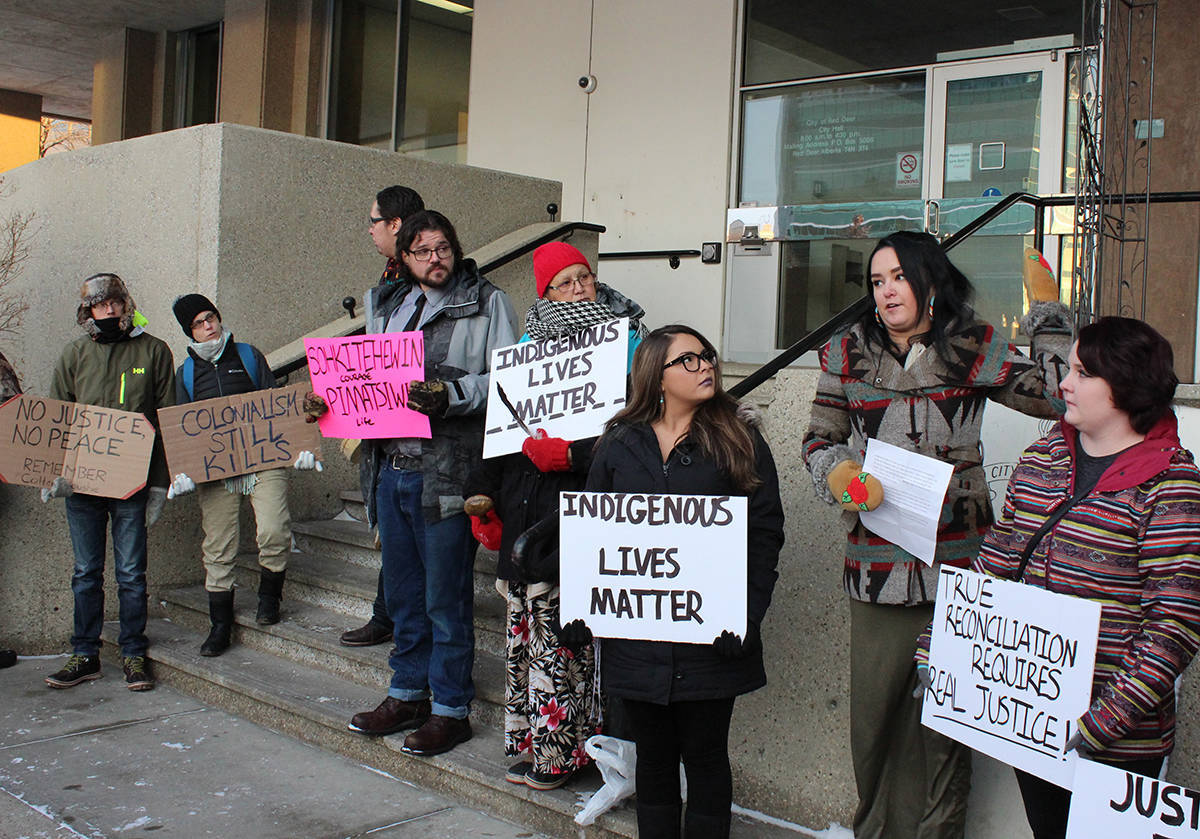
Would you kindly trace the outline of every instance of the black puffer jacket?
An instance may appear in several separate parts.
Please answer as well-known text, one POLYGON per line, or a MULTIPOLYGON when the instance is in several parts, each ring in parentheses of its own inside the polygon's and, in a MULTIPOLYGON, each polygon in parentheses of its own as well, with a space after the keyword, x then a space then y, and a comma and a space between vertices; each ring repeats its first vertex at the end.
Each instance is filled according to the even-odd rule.
POLYGON ((184 365, 180 365, 176 372, 176 404, 182 405, 191 402, 226 396, 239 395, 261 389, 269 389, 276 386, 276 380, 263 354, 255 347, 251 346, 253 356, 257 362, 257 386, 247 370, 231 335, 224 350, 215 364, 202 359, 189 346, 188 351, 193 363, 193 397, 187 394, 183 375, 184 365))
MULTIPOLYGON (((602 687, 611 695, 659 704, 735 696, 761 688, 766 682, 761 646, 743 659, 721 658, 711 645, 604 639, 601 650, 602 687)), ((647 425, 619 426, 602 436, 585 485, 588 491, 712 495, 741 495, 726 476, 686 438, 663 463, 655 432, 647 425)), ((755 427, 755 472, 763 483, 748 496, 747 617, 755 632, 765 616, 777 577, 776 567, 783 542, 783 513, 776 470, 769 446, 755 427)))
POLYGON ((523 573, 513 564, 511 557, 513 544, 521 534, 542 519, 556 513, 559 507, 559 493, 583 490, 597 438, 593 437, 570 443, 571 468, 565 471, 543 473, 521 452, 482 460, 469 477, 464 489, 464 497, 480 494, 491 497, 503 526, 497 566, 497 578, 505 581, 540 582, 557 582, 557 537, 547 541, 552 547, 536 557, 536 565, 549 570, 542 575, 523 573))

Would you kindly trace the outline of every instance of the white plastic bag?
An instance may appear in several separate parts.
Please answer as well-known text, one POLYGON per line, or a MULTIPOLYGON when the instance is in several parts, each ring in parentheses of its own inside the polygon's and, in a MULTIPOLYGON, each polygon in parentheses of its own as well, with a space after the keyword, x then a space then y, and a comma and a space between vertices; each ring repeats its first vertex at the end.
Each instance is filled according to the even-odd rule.
POLYGON ((585 826, 593 823, 597 817, 635 793, 636 748, 634 743, 604 735, 595 735, 586 741, 585 750, 594 760, 601 773, 604 783, 588 800, 574 819, 577 824, 585 826))

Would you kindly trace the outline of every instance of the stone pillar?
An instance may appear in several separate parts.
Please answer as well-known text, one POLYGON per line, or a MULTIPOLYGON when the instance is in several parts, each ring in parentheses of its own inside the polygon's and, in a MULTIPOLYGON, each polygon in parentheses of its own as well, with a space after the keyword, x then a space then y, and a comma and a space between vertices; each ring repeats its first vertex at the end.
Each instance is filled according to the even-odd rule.
POLYGON ((92 145, 151 134, 155 110, 155 61, 158 51, 156 33, 126 27, 123 32, 109 38, 102 44, 101 53, 94 66, 92 110, 93 120, 92 145))

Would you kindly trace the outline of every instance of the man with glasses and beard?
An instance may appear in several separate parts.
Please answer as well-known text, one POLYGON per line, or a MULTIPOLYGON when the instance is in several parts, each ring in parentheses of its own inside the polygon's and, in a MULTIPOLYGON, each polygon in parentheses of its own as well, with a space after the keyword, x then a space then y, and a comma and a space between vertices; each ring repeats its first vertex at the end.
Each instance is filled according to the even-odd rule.
POLYGON ((349 730, 376 736, 416 728, 404 740, 403 751, 418 755, 438 755, 471 738, 469 707, 474 695, 473 563, 476 546, 463 505, 463 482, 481 456, 491 351, 516 342, 515 317, 507 296, 480 275, 474 261, 465 259, 452 224, 440 213, 425 210, 405 219, 396 239, 402 277, 393 285, 372 289, 366 332, 371 334, 420 330, 424 335, 425 381, 410 384, 408 407, 430 416, 432 438, 364 440, 360 465, 362 491, 370 525, 379 527, 385 599, 395 630, 389 663, 393 672, 386 699, 374 710, 354 715, 349 730))

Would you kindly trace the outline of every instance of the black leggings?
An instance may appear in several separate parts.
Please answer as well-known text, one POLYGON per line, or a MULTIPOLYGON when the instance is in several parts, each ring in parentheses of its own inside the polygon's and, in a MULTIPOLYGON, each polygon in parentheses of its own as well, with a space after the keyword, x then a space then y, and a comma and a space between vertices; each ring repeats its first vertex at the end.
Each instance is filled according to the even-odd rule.
POLYGON ((720 699, 676 702, 662 705, 630 700, 625 701, 627 720, 637 747, 636 790, 638 805, 676 805, 680 804, 679 761, 683 761, 688 785, 688 808, 690 812, 709 814, 719 818, 728 818, 732 801, 732 779, 728 751, 728 739, 734 697, 720 699))
MULTIPOLYGON (((1014 769, 1023 800, 1028 821, 1035 839, 1063 839, 1066 834, 1071 797, 1070 791, 1018 769, 1014 769)), ((1127 771, 1157 778, 1164 760, 1163 756, 1141 760, 1125 761, 1095 759, 1099 762, 1127 771)))

